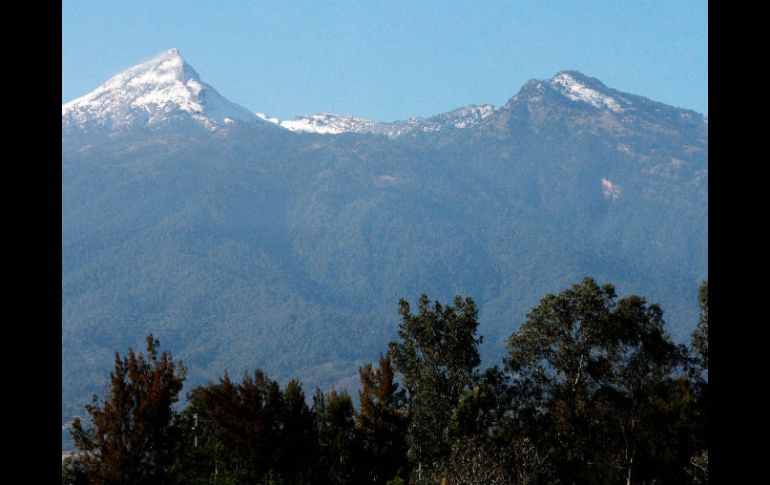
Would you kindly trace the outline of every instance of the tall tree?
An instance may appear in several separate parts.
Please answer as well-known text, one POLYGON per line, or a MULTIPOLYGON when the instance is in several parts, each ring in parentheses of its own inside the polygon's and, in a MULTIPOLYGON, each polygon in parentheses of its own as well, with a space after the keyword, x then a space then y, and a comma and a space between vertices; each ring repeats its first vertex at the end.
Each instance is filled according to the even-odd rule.
POLYGON ((253 376, 245 374, 241 383, 234 383, 226 374, 218 383, 209 385, 203 389, 203 399, 207 417, 210 421, 216 438, 228 452, 221 457, 219 473, 236 481, 255 483, 261 482, 269 472, 278 468, 278 455, 280 451, 281 435, 282 393, 277 382, 269 379, 263 371, 256 369, 253 376))
POLYGON ((390 352, 380 356, 378 368, 374 369, 370 362, 359 369, 361 388, 359 392, 360 402, 360 411, 357 418, 357 425, 363 442, 366 478, 366 483, 383 484, 397 476, 406 476, 408 465, 405 436, 408 424, 408 418, 404 392, 395 381, 395 374, 391 362, 390 352))
POLYGON ((228 468, 221 465, 230 462, 227 455, 230 450, 226 449, 217 437, 211 418, 211 410, 206 400, 204 387, 199 386, 192 389, 188 394, 185 407, 177 417, 175 424, 177 435, 174 452, 175 461, 171 468, 171 479, 170 483, 182 485, 204 485, 228 479, 228 468))
POLYGON ((168 483, 167 475, 172 459, 170 455, 174 438, 171 425, 174 413, 172 406, 177 400, 185 378, 186 371, 181 361, 175 363, 168 351, 158 353, 159 341, 151 334, 146 339, 147 345, 146 354, 136 353, 130 348, 126 357, 122 358, 116 352, 114 368, 110 376, 110 386, 104 400, 100 403, 95 395, 86 409, 91 421, 89 426, 85 425, 79 417, 72 422, 72 434, 75 446, 79 451, 74 460, 76 464, 73 468, 84 474, 89 484, 153 484, 168 483))
POLYGON ((289 381, 283 391, 261 371, 256 370, 253 377, 246 374, 242 383, 233 383, 226 374, 218 383, 197 387, 190 392, 186 407, 177 419, 181 438, 177 444, 177 460, 174 467, 174 483, 201 484, 228 482, 305 484, 313 481, 311 476, 317 457, 318 441, 313 414, 305 401, 305 395, 299 382, 295 378, 289 381))
POLYGON ((355 428, 356 415, 352 400, 346 391, 340 392, 333 389, 325 395, 317 392, 314 402, 314 411, 322 413, 318 418, 320 425, 319 433, 321 453, 317 483, 340 485, 352 484, 360 481, 360 469, 357 465, 360 455, 358 435, 355 428))
POLYGON ((449 434, 452 441, 452 453, 442 466, 440 476, 447 479, 449 484, 470 484, 474 483, 499 484, 513 483, 514 476, 511 472, 514 457, 510 444, 500 439, 500 428, 505 419, 510 408, 510 390, 506 376, 498 367, 494 366, 485 370, 471 388, 463 394, 452 412, 449 427, 449 434))
POLYGON ((693 380, 696 391, 696 415, 695 419, 697 426, 694 435, 697 450, 690 459, 688 472, 694 483, 708 483, 708 400, 709 385, 708 378, 708 368, 709 364, 708 349, 708 281, 704 281, 699 288, 698 301, 700 309, 700 315, 698 323, 692 335, 691 345, 697 356, 696 361, 696 374, 693 380))
POLYGON ((708 281, 704 281, 699 288, 698 301, 700 309, 700 315, 698 324, 692 336, 692 346, 700 357, 700 365, 706 370, 708 370, 708 281))
POLYGON ((590 480, 593 476, 581 477, 588 463, 596 463, 597 457, 592 455, 596 449, 589 441, 597 434, 595 414, 590 409, 593 396, 600 382, 609 372, 606 348, 614 346, 616 330, 610 316, 617 295, 611 285, 598 286, 592 279, 585 279, 582 284, 573 286, 557 295, 547 294, 529 314, 519 330, 508 339, 509 353, 506 364, 513 378, 514 388, 521 393, 522 400, 516 402, 516 413, 531 419, 524 427, 532 443, 539 443, 543 454, 551 453, 554 462, 559 463, 559 473, 565 478, 590 480))
POLYGON ((400 313, 402 321, 399 327, 400 340, 389 343, 395 368, 403 377, 403 382, 408 393, 408 400, 412 418, 407 434, 408 454, 413 463, 421 467, 433 468, 448 457, 451 450, 448 429, 452 411, 472 383, 480 361, 478 347, 482 339, 476 336, 478 311, 472 299, 456 296, 452 305, 444 306, 437 301, 431 306, 427 296, 423 294, 418 301, 417 313, 412 315, 408 301, 400 300, 400 313))
POLYGON ((619 300, 612 315, 620 332, 618 345, 607 355, 610 365, 610 373, 601 382, 595 400, 602 424, 600 437, 617 446, 616 451, 605 447, 602 454, 608 466, 614 468, 626 483, 665 481, 681 482, 684 478, 684 463, 689 452, 689 442, 675 426, 688 406, 686 400, 689 394, 685 371, 687 359, 686 349, 673 343, 664 330, 663 311, 656 305, 648 305, 643 298, 632 295, 619 300))
POLYGON ((278 458, 278 471, 283 478, 284 482, 296 485, 311 483, 314 465, 318 458, 318 435, 313 414, 306 401, 305 394, 299 381, 292 378, 284 388, 282 399, 281 426, 281 449, 278 458))
POLYGON ((518 331, 508 339, 509 353, 506 363, 517 389, 522 390, 520 416, 529 416, 532 420, 524 429, 527 439, 540 443, 541 455, 551 455, 558 478, 568 482, 624 481, 629 484, 638 479, 660 479, 659 469, 666 465, 667 455, 658 452, 670 445, 675 433, 666 424, 675 422, 674 411, 667 399, 683 374, 686 353, 683 348, 673 344, 665 331, 661 309, 634 295, 618 300, 613 286, 600 286, 590 277, 556 295, 547 295, 529 315, 518 331))

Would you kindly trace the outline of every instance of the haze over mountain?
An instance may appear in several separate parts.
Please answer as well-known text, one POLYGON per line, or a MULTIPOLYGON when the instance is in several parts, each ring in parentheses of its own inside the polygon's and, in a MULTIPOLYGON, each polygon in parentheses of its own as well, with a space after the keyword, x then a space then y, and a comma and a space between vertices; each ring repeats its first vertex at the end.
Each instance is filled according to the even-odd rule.
POLYGON ((332 114, 301 116, 287 122, 254 113, 222 97, 173 49, 114 77, 90 94, 62 106, 62 280, 63 422, 82 411, 91 394, 101 392, 116 350, 139 346, 150 331, 190 367, 190 385, 259 366, 279 381, 297 375, 307 386, 356 386, 356 366, 376 358, 396 332, 398 297, 413 301, 423 292, 444 302, 458 292, 479 302, 483 355, 488 361, 504 352, 504 340, 545 293, 559 291, 587 274, 616 285, 621 293, 638 293, 663 306, 670 331, 684 340, 697 321, 696 287, 707 275, 708 126, 702 115, 607 87, 598 80, 573 71, 558 72, 551 80, 530 80, 504 106, 470 106, 436 116, 386 123, 332 114))

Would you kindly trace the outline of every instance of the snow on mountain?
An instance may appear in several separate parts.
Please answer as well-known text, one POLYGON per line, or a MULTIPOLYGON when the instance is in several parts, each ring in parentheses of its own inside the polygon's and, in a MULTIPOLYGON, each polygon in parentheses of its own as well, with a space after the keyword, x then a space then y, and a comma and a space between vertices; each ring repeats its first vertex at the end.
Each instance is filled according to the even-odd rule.
POLYGON ((494 112, 495 107, 491 105, 484 105, 478 106, 472 105, 428 118, 413 117, 403 120, 392 122, 379 122, 356 117, 330 114, 318 114, 297 116, 291 120, 281 120, 269 117, 263 113, 256 113, 259 118, 295 132, 323 134, 358 133, 368 133, 384 135, 390 138, 396 138, 406 134, 418 132, 435 132, 448 129, 460 129, 474 126, 494 112))
POLYGON ((445 113, 437 115, 419 123, 421 131, 439 131, 448 127, 459 128, 461 129, 476 125, 495 111, 495 106, 486 104, 480 106, 472 105, 464 107, 445 113))
POLYGON ((495 106, 491 105, 484 105, 478 106, 473 105, 458 109, 449 113, 453 126, 457 128, 464 128, 475 124, 491 115, 495 109, 495 106))
POLYGON ((111 131, 134 127, 152 126, 172 120, 188 118, 210 129, 236 121, 255 121, 260 119, 248 110, 224 98, 211 86, 202 82, 197 72, 182 58, 177 49, 170 49, 145 62, 121 72, 89 94, 62 105, 62 128, 86 130, 95 129, 111 131))
MULTIPOLYGON (((322 134, 361 133, 377 134, 392 138, 410 135, 467 129, 475 126, 519 99, 522 94, 530 102, 541 100, 546 91, 562 96, 569 102, 584 103, 598 109, 627 114, 642 110, 657 112, 665 106, 608 88, 598 80, 574 71, 562 71, 547 81, 532 80, 502 108, 488 104, 468 106, 427 118, 417 117, 391 122, 380 122, 352 116, 323 113, 297 116, 290 120, 283 120, 260 113, 254 113, 224 98, 211 86, 202 82, 197 72, 182 58, 177 49, 170 49, 141 64, 121 72, 87 95, 62 105, 62 133, 89 131, 107 132, 172 123, 178 124, 192 121, 194 125, 213 130, 236 121, 245 122, 270 123, 294 132, 322 134)), ((676 110, 679 117, 703 118, 695 112, 676 110)))
POLYGON ((571 100, 587 103, 597 108, 608 108, 615 112, 625 111, 618 100, 589 86, 579 78, 585 78, 581 74, 564 71, 559 73, 550 80, 550 84, 571 100))
POLYGON ((377 122, 351 116, 327 114, 300 115, 291 120, 280 120, 276 118, 270 118, 262 113, 257 113, 258 117, 292 131, 307 133, 330 134, 337 134, 346 132, 363 133, 376 131, 377 122))
POLYGON ((268 116, 264 113, 259 112, 255 115, 259 118, 265 121, 267 121, 274 124, 279 124, 280 122, 279 118, 271 117, 268 116))

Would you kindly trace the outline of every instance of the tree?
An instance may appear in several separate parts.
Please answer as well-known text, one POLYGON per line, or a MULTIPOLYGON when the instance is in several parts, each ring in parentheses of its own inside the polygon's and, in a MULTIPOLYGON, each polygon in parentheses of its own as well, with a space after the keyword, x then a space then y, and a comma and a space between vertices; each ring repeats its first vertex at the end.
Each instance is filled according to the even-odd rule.
POLYGON ((366 483, 383 484, 397 476, 404 475, 408 468, 405 436, 408 424, 408 417, 405 400, 405 393, 394 380, 394 370, 392 366, 390 352, 380 356, 378 369, 374 369, 370 362, 359 369, 361 388, 359 392, 360 402, 360 411, 357 418, 357 427, 360 433, 364 449, 366 483))
POLYGON ((509 450, 495 446, 482 438, 474 437, 464 437, 453 443, 451 455, 434 474, 433 482, 444 483, 448 485, 510 485, 514 484, 514 478, 506 465, 510 461, 509 450))
POLYGON ((214 437, 222 446, 226 452, 219 459, 219 475, 240 482, 259 483, 273 470, 273 475, 279 467, 279 457, 281 449, 282 412, 282 395, 278 382, 271 380, 263 371, 256 369, 253 376, 245 374, 241 383, 234 383, 226 373, 219 383, 204 386, 202 394, 205 419, 210 420, 214 437))
POLYGON ((281 451, 278 458, 278 469, 285 482, 297 485, 311 483, 313 469, 318 457, 318 435, 313 414, 307 404, 301 384, 298 380, 292 379, 286 385, 282 395, 281 432, 281 451))
POLYGON ((606 463, 617 471, 629 485, 633 482, 667 481, 680 482, 684 479, 684 464, 689 454, 689 440, 676 426, 688 406, 689 388, 685 372, 687 357, 686 348, 674 344, 664 330, 663 311, 656 305, 648 305, 643 298, 632 295, 619 300, 613 314, 620 331, 618 345, 608 355, 610 373, 600 383, 596 401, 603 427, 601 437, 618 446, 619 453, 603 449, 606 463))
POLYGON ((692 347, 700 355, 700 364, 707 372, 708 368, 708 281, 704 281, 699 288, 698 300, 700 309, 700 316, 698 324, 692 336, 692 347))
POLYGON ((123 360, 116 352, 114 369, 110 375, 110 386, 102 403, 94 396, 91 403, 85 407, 90 419, 90 426, 86 426, 78 417, 72 422, 72 434, 75 446, 79 450, 71 465, 92 484, 144 484, 169 483, 166 474, 172 461, 169 451, 174 440, 172 424, 174 413, 172 406, 177 400, 185 378, 186 371, 181 361, 176 364, 168 351, 158 353, 159 341, 151 334, 146 338, 147 348, 146 354, 136 353, 131 348, 123 360))
POLYGON ((457 439, 470 438, 485 440, 491 444, 495 441, 497 429, 509 408, 511 396, 507 377, 496 365, 485 370, 479 377, 474 385, 460 397, 459 401, 452 411, 448 429, 450 437, 457 439))
POLYGON ((590 277, 556 295, 546 295, 508 342, 509 352, 506 362, 517 392, 512 414, 525 419, 524 427, 518 426, 519 436, 538 444, 540 457, 550 455, 558 478, 570 482, 624 481, 630 484, 638 478, 653 480, 671 457, 665 451, 677 436, 673 429, 679 409, 669 401, 683 376, 686 355, 685 348, 673 344, 664 329, 663 313, 659 307, 633 295, 618 300, 613 285, 598 285, 590 277))
POLYGON ((700 316, 697 326, 692 335, 691 345, 698 357, 696 361, 696 375, 694 379, 694 384, 696 395, 696 416, 694 420, 697 424, 694 436, 697 450, 690 459, 688 471, 693 483, 708 483, 708 393, 709 389, 708 376, 708 281, 704 281, 699 288, 698 300, 700 309, 700 316))
POLYGON ((299 380, 289 380, 283 391, 259 369, 252 376, 245 374, 242 383, 235 383, 226 375, 217 383, 197 387, 190 392, 186 407, 179 417, 180 439, 175 453, 177 460, 174 466, 174 483, 187 484, 232 483, 288 483, 299 485, 312 482, 311 475, 317 459, 318 440, 313 415, 305 401, 305 395, 299 380))
POLYGON ((314 399, 314 409, 317 414, 321 452, 317 482, 338 485, 343 485, 357 483, 359 478, 359 470, 356 465, 360 457, 359 442, 355 427, 355 411, 351 397, 346 391, 338 392, 334 389, 324 395, 318 390, 314 399))
POLYGON ((442 306, 437 300, 431 307, 427 296, 423 294, 418 301, 418 310, 416 316, 411 313, 409 303, 402 299, 399 303, 402 321, 399 327, 399 341, 390 342, 389 346, 393 359, 395 369, 401 374, 407 391, 411 420, 407 433, 408 455, 413 463, 430 468, 447 458, 451 450, 448 429, 452 410, 472 384, 480 360, 478 347, 482 339, 476 336, 478 311, 472 299, 456 296, 452 305, 442 306))
POLYGON ((588 463, 596 463, 597 457, 591 455, 597 449, 589 440, 597 435, 596 416, 590 409, 593 396, 601 380, 609 372, 606 349, 614 344, 616 330, 610 317, 616 294, 612 285, 598 286, 592 279, 585 279, 582 284, 573 286, 558 295, 546 295, 537 307, 530 312, 518 331, 508 339, 509 354, 505 362, 512 376, 514 389, 523 398, 516 402, 514 413, 527 420, 517 431, 523 431, 532 443, 538 444, 542 454, 551 453, 553 461, 560 464, 558 472, 565 478, 589 480, 596 477, 581 477, 588 463))
POLYGON ((222 463, 229 463, 228 452, 217 438, 211 418, 211 413, 205 398, 205 387, 197 386, 188 393, 186 406, 177 417, 175 424, 177 431, 177 437, 174 453, 175 461, 171 469, 172 479, 169 483, 191 485, 203 485, 229 479, 228 470, 222 463))

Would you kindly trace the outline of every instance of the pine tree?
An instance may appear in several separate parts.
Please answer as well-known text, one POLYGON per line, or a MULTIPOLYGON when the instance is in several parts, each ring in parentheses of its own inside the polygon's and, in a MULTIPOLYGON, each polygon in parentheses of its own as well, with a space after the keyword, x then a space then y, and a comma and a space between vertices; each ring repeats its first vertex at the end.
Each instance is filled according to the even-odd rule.
POLYGON ((328 393, 315 401, 320 404, 315 408, 323 412, 321 425, 319 433, 321 450, 320 470, 321 474, 317 482, 338 485, 346 485, 358 483, 360 470, 357 466, 360 456, 360 444, 355 427, 355 411, 351 397, 346 391, 340 392, 333 389, 328 393))
POLYGON ((700 309, 700 315, 698 324, 692 336, 692 346, 700 357, 700 364, 704 370, 708 371, 708 281, 704 281, 699 288, 698 301, 700 309))
POLYGON ((258 369, 252 375, 245 374, 241 383, 234 383, 226 373, 219 383, 209 385, 203 388, 203 399, 207 417, 210 421, 215 439, 220 443, 226 452, 219 458, 220 474, 238 482, 260 483, 272 469, 274 475, 280 467, 282 416, 282 394, 278 383, 268 378, 264 372, 258 369))
POLYGON ((391 362, 390 351, 379 358, 379 366, 375 370, 370 362, 359 369, 361 388, 359 392, 360 400, 360 411, 357 418, 357 425, 363 442, 365 463, 363 468, 366 472, 366 483, 383 484, 399 475, 405 475, 408 469, 405 436, 408 424, 408 418, 404 392, 395 381, 395 374, 391 362))
POLYGON ((146 354, 136 353, 130 348, 125 359, 116 353, 114 368, 110 376, 110 386, 104 400, 100 403, 95 395, 86 409, 91 423, 87 427, 79 417, 72 422, 72 436, 78 451, 75 459, 68 464, 91 484, 153 484, 168 483, 167 474, 172 461, 169 451, 174 440, 172 424, 174 413, 172 406, 177 400, 185 378, 186 370, 181 362, 175 363, 168 351, 158 354, 159 342, 151 333, 146 339, 147 349, 146 354))
POLYGON ((171 479, 170 483, 182 485, 202 485, 228 478, 222 463, 227 462, 227 451, 216 437, 212 423, 210 411, 205 400, 205 388, 200 386, 189 391, 185 408, 178 415, 175 424, 177 435, 174 452, 175 461, 171 469, 171 479))
POLYGON ((281 449, 278 458, 280 473, 286 483, 297 485, 312 483, 313 469, 318 458, 318 436, 313 413, 306 403, 305 394, 299 381, 293 378, 287 384, 283 392, 281 422, 281 449))

